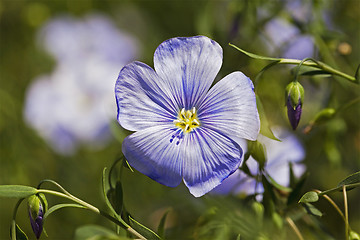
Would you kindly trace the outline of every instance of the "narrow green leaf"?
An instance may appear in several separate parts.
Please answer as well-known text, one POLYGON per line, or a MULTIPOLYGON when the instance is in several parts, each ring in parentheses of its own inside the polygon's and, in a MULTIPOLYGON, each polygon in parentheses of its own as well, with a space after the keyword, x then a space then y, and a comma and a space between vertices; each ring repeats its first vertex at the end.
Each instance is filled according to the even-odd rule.
POLYGON ((360 183, 360 171, 357 172, 352 174, 340 182, 337 187, 341 187, 341 186, 353 184, 360 183))
POLYGON ((292 189, 288 187, 283 186, 276 182, 270 175, 267 174, 263 176, 265 176, 265 177, 272 186, 279 190, 284 192, 288 192, 288 193, 292 191, 292 189))
POLYGON ((306 193, 300 198, 299 203, 305 203, 314 202, 318 201, 319 198, 318 193, 314 192, 315 191, 311 191, 306 193))
MULTIPOLYGON (((20 225, 16 224, 16 235, 15 233, 16 237, 16 240, 28 240, 28 238, 26 234, 22 230, 19 226, 20 225)), ((11 239, 13 238, 12 234, 12 230, 10 230, 10 235, 11 239)))
POLYGON ((260 133, 265 136, 271 139, 275 140, 280 141, 279 139, 275 137, 275 136, 271 130, 267 118, 265 114, 265 110, 264 109, 261 101, 257 94, 256 97, 256 101, 259 114, 260 120, 260 133))
POLYGON ((229 45, 239 51, 252 58, 257 59, 266 60, 275 61, 279 61, 282 59, 280 58, 275 58, 263 56, 251 53, 244 50, 230 43, 229 44, 229 45))
MULTIPOLYGON (((299 198, 301 193, 301 190, 305 183, 308 176, 308 174, 306 173, 304 173, 299 180, 293 183, 293 187, 291 184, 293 190, 291 192, 287 200, 287 205, 291 205, 291 204, 296 202, 299 198)), ((291 171, 292 173, 292 169, 291 167, 291 171)))
POLYGON ((77 208, 81 208, 86 209, 86 207, 82 206, 83 205, 68 203, 70 204, 58 204, 53 206, 45 212, 44 216, 44 220, 51 214, 55 211, 60 209, 70 207, 77 208))
POLYGON ((77 240, 127 240, 130 238, 119 236, 114 232, 104 227, 96 225, 87 225, 80 227, 75 231, 75 235, 74 239, 77 240))
POLYGON ((315 216, 320 217, 322 216, 322 212, 319 210, 313 205, 309 203, 304 203, 303 205, 307 212, 307 213, 315 216))
POLYGON ((141 224, 134 219, 130 216, 129 217, 130 226, 147 239, 150 240, 158 240, 162 238, 155 233, 155 232, 141 224))
POLYGON ((102 182, 103 194, 106 204, 111 212, 111 213, 115 215, 117 219, 120 219, 120 217, 115 210, 112 205, 108 197, 108 194, 107 194, 110 188, 109 183, 107 181, 108 177, 107 177, 108 175, 106 170, 108 169, 106 168, 103 169, 102 182))
POLYGON ((160 237, 164 239, 165 238, 164 234, 165 236, 165 224, 167 216, 170 211, 171 210, 167 210, 162 217, 159 224, 158 229, 158 234, 160 237))
POLYGON ((37 193, 38 191, 37 189, 29 186, 19 185, 0 185, 0 197, 22 198, 24 198, 28 197, 37 193))
POLYGON ((357 83, 360 83, 360 64, 359 64, 355 73, 355 79, 357 83))
POLYGON ((121 214, 123 207, 123 195, 122 186, 120 181, 117 181, 115 187, 108 190, 107 195, 110 202, 112 206, 118 215, 122 215, 121 214))

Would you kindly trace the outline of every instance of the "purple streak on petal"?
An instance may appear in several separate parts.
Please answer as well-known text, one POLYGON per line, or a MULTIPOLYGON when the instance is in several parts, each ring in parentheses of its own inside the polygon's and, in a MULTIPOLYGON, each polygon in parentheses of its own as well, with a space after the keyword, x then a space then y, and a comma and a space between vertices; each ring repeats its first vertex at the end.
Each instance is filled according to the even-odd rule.
POLYGON ((294 131, 296 129, 299 123, 301 116, 302 111, 302 107, 300 99, 299 100, 298 104, 295 106, 295 110, 291 105, 291 101, 289 96, 287 103, 287 112, 289 121, 294 131))
POLYGON ((163 42, 156 50, 154 56, 154 68, 163 81, 167 83, 171 92, 174 94, 177 105, 181 108, 189 109, 193 107, 197 107, 200 102, 205 96, 220 69, 222 62, 222 48, 215 41, 203 36, 195 36, 197 37, 181 38, 173 38, 163 42))
POLYGON ((251 140, 256 140, 260 127, 260 122, 256 104, 256 98, 253 89, 253 85, 250 79, 240 72, 233 72, 222 79, 212 87, 199 107, 198 115, 200 121, 203 126, 210 128, 227 136, 241 145, 243 138, 251 140))
POLYGON ((181 181, 182 167, 184 159, 183 155, 180 153, 182 146, 174 141, 170 142, 176 131, 172 124, 168 126, 154 126, 135 132, 124 139, 122 146, 122 150, 125 157, 128 161, 130 165, 140 172, 146 175, 156 181, 164 185, 171 187, 177 186, 181 181))
POLYGON ((242 150, 238 144, 225 136, 211 129, 201 127, 186 135, 181 143, 183 147, 182 155, 183 161, 183 175, 184 183, 195 197, 199 197, 205 194, 221 183, 225 179, 235 171, 237 170, 241 162, 242 154, 242 150))
POLYGON ((131 131, 136 131, 148 128, 154 125, 172 122, 177 116, 178 107, 173 101, 171 92, 152 68, 141 62, 134 62, 125 66, 120 73, 115 86, 115 92, 118 109, 118 120, 122 127, 131 131))

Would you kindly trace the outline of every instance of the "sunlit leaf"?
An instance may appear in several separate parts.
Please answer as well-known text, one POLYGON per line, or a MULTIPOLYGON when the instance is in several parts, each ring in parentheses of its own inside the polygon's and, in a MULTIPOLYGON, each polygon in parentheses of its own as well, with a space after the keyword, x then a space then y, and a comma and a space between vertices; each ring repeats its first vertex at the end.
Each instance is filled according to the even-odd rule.
POLYGON ((311 191, 306 193, 300 198, 299 203, 305 203, 314 202, 318 201, 319 198, 318 193, 314 192, 315 191, 311 191))
POLYGON ((29 186, 17 185, 0 185, 0 197, 22 198, 24 198, 28 197, 37 193, 38 191, 37 189, 29 186))
POLYGON ((130 239, 122 236, 119 236, 114 232, 104 227, 96 225, 88 225, 80 227, 75 231, 75 235, 74 239, 77 240, 127 240, 130 239))

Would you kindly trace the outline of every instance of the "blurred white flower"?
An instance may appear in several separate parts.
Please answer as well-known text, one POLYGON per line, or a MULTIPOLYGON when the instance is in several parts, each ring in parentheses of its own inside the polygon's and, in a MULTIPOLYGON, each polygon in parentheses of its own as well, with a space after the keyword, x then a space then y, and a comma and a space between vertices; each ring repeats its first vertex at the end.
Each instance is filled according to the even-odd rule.
MULTIPOLYGON (((305 165, 301 163, 305 156, 305 152, 303 146, 297 138, 289 132, 281 128, 272 129, 274 133, 281 141, 281 142, 270 139, 261 135, 258 136, 258 141, 264 144, 266 149, 267 159, 265 170, 276 182, 283 186, 288 186, 290 181, 289 163, 292 163, 292 168, 295 176, 300 177, 305 171, 305 165)), ((264 190, 261 182, 257 182, 255 179, 250 177, 240 170, 238 170, 227 179, 224 180, 222 184, 215 188, 211 193, 218 194, 224 194, 235 193, 233 194, 243 193, 249 195, 257 193, 261 194, 264 190)), ((258 174, 258 164, 251 156, 246 162, 251 174, 256 175, 258 174)), ((243 152, 247 152, 245 148, 243 152)))
POLYGON ((135 39, 127 34, 120 32, 110 20, 100 15, 90 15, 81 20, 75 19, 68 16, 60 17, 50 21, 40 30, 38 36, 39 42, 55 59, 57 64, 51 74, 36 78, 27 90, 24 112, 25 121, 31 126, 58 152, 64 154, 73 154, 79 145, 102 146, 110 139, 109 123, 116 118, 116 105, 114 97, 114 86, 120 69, 135 58, 137 45, 135 39))

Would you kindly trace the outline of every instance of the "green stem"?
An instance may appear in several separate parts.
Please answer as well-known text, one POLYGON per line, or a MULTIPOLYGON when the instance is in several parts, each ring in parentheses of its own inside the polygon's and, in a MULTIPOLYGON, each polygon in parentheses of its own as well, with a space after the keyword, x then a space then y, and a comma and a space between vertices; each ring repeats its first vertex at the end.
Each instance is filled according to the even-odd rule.
POLYGON ((345 239, 347 240, 349 239, 348 237, 349 231, 348 214, 348 209, 347 198, 346 185, 343 185, 343 186, 342 190, 343 188, 344 204, 345 220, 345 239))
MULTIPOLYGON (((318 194, 319 197, 324 195, 327 194, 335 192, 340 190, 344 187, 342 186, 340 186, 338 187, 324 191, 323 191, 319 193, 318 194)), ((360 186, 360 182, 358 183, 343 185, 346 186, 347 188, 351 188, 355 187, 360 186)))
POLYGON ((17 211, 20 205, 25 198, 23 198, 19 200, 16 204, 15 209, 14 207, 13 217, 11 225, 12 240, 16 240, 17 239, 16 236, 16 217, 17 211))
MULTIPOLYGON (((325 194, 326 195, 322 195, 322 197, 324 197, 336 210, 345 222, 345 217, 341 210, 338 206, 329 196, 325 194)), ((313 190, 318 193, 318 194, 322 192, 319 190, 313 190)))
POLYGON ((299 230, 296 225, 290 217, 286 217, 286 220, 289 224, 299 239, 300 240, 304 240, 304 239, 300 231, 299 230))
MULTIPOLYGON (((340 76, 352 82, 356 82, 356 78, 352 76, 335 69, 328 65, 322 62, 313 60, 312 62, 303 62, 302 65, 313 67, 323 70, 330 73, 334 75, 340 76)), ((265 60, 272 61, 278 61, 279 64, 287 64, 298 65, 304 60, 292 59, 280 58, 266 57, 251 53, 244 50, 230 43, 229 44, 230 46, 234 48, 248 56, 255 59, 265 60)))
POLYGON ((129 232, 141 239, 147 239, 144 237, 132 228, 126 222, 121 219, 117 219, 113 217, 105 212, 101 211, 97 208, 90 204, 70 194, 66 194, 59 192, 51 190, 44 189, 40 189, 39 188, 38 193, 45 193, 53 195, 60 197, 66 198, 77 203, 94 212, 103 216, 109 220, 117 224, 118 225, 123 226, 129 232))

